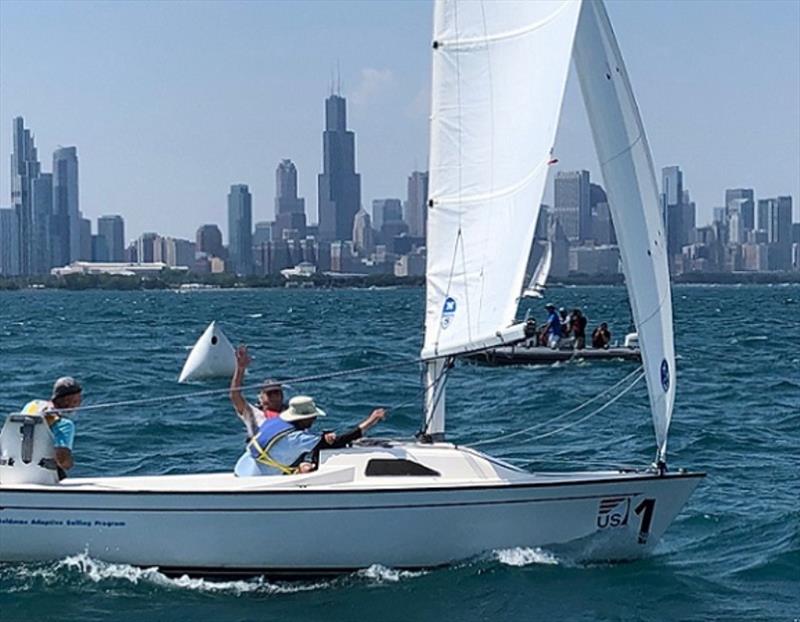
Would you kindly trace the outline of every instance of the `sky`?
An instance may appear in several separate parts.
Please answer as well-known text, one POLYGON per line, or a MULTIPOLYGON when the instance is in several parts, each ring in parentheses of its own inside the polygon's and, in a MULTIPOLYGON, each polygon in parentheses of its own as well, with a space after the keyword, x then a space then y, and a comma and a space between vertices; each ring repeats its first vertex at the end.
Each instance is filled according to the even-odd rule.
MULTIPOLYGON (((407 175, 427 166, 432 4, 426 0, 241 2, 117 1, 23 2, 0 0, 0 154, 6 163, 11 150, 11 119, 21 114, 34 133, 44 171, 52 169, 52 152, 57 146, 77 145, 80 171, 80 206, 86 218, 115 213, 124 215, 128 240, 146 231, 193 239, 198 226, 212 221, 227 231, 226 197, 231 184, 248 183, 253 194, 253 221, 272 220, 276 165, 282 158, 292 158, 298 167, 300 192, 312 222, 316 220, 316 178, 321 170, 324 100, 338 71, 342 93, 348 100, 348 126, 356 132, 357 169, 362 179, 362 202, 369 211, 373 198, 405 197, 407 175)), ((710 221, 713 207, 722 205, 725 187, 754 187, 758 198, 793 195, 795 220, 800 219, 800 0, 607 0, 607 7, 633 84, 659 176, 661 167, 678 164, 698 209, 698 225, 710 221)), ((572 69, 556 144, 557 170, 589 169, 595 182, 601 179, 579 88, 572 69)), ((10 205, 9 166, 0 165, 0 206, 10 205)))

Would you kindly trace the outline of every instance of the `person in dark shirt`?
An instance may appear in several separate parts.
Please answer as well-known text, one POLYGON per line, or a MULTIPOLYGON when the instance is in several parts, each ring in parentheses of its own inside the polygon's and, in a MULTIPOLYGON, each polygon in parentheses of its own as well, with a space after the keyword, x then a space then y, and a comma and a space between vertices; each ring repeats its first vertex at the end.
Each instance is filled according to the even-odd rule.
POLYGON ((585 348, 586 337, 585 332, 587 321, 586 317, 582 315, 581 309, 574 309, 572 313, 572 328, 574 339, 574 343, 575 349, 581 350, 585 348))
POLYGON ((592 348, 605 349, 609 347, 611 339, 611 334, 608 328, 607 323, 603 322, 594 331, 592 337, 592 348))

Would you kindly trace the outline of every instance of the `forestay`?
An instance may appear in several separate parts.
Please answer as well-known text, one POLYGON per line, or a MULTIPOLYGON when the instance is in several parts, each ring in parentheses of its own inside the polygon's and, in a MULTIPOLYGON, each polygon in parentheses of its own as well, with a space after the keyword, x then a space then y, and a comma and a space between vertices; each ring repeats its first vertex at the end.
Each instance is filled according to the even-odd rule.
POLYGON ((436 3, 434 21, 430 175, 427 244, 427 299, 424 359, 494 346, 503 342, 514 319, 550 162, 581 3, 570 0, 542 0, 535 2, 464 2, 441 0, 436 3))
POLYGON ((620 251, 635 324, 638 332, 658 447, 658 459, 665 462, 667 435, 675 396, 675 360, 673 339, 671 298, 667 254, 653 165, 643 126, 623 60, 603 3, 583 2, 574 49, 575 63, 602 171, 620 251))

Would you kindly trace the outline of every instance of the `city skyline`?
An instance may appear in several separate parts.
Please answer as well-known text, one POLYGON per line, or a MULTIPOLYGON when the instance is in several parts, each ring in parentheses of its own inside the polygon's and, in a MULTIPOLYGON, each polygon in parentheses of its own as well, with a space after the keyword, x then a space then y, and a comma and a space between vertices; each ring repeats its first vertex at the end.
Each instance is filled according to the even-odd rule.
MULTIPOLYGON (((253 221, 272 220, 275 163, 288 157, 296 164, 309 222, 317 222, 317 176, 323 169, 318 137, 323 124, 323 98, 334 90, 336 60, 341 61, 341 93, 349 99, 349 128, 357 133, 356 169, 362 178, 362 207, 368 210, 375 197, 404 197, 408 172, 427 168, 430 7, 427 3, 308 3, 202 4, 192 9, 192 26, 176 40, 163 36, 185 19, 186 5, 3 3, 0 11, 0 145, 11 142, 8 119, 21 114, 34 130, 40 154, 52 153, 59 144, 78 146, 81 162, 80 210, 93 221, 102 214, 124 213, 130 238, 154 227, 168 235, 188 235, 183 223, 220 222, 230 184, 247 182, 253 196, 253 221), (50 39, 72 50, 68 58, 42 51, 22 55, 24 40, 49 45, 50 39), (241 37, 208 43, 205 36, 235 25, 244 29, 241 37), (153 44, 149 50, 120 29, 121 23, 153 44)), ((691 179, 698 223, 711 221, 713 207, 724 207, 724 188, 755 187, 762 196, 800 195, 800 120, 796 76, 800 73, 799 10, 797 3, 716 3, 611 3, 607 5, 624 46, 653 149, 656 171, 677 162, 691 179), (707 37, 697 24, 712 21, 726 28, 727 37, 707 37)), ((595 179, 601 179, 576 83, 571 77, 555 151, 563 170, 588 169, 595 179)), ((0 166, 0 197, 10 196, 9 172, 0 166)))

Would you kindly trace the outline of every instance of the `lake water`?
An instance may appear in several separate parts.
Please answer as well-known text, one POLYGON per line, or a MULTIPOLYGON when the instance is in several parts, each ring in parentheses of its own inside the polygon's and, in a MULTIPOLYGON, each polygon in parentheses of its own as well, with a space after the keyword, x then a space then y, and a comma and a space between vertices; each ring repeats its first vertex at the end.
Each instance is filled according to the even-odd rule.
MULTIPOLYGON (((539 550, 493 551, 446 569, 411 574, 377 566, 332 580, 285 583, 257 579, 227 582, 167 578, 156 571, 106 563, 82 555, 49 563, 0 565, 0 619, 4 622, 35 619, 128 620, 428 620, 798 620, 800 612, 800 286, 676 286, 673 291, 679 384, 669 446, 670 465, 709 473, 649 559, 631 563, 586 565, 539 550)), ((219 320, 232 341, 249 343, 254 357, 249 384, 268 376, 291 378, 394 362, 419 355, 423 303, 423 289, 380 290, 273 290, 176 292, 30 291, 0 293, 0 412, 13 412, 31 398, 47 398, 55 377, 74 374, 83 384, 85 405, 180 394, 199 389, 225 388, 224 381, 186 388, 176 378, 192 344, 210 321, 219 320)), ((549 426, 548 421, 598 393, 635 369, 635 364, 616 361, 499 369, 458 365, 448 382, 448 435, 465 444, 541 423, 534 432, 481 448, 535 470, 650 464, 654 455, 653 432, 643 383, 601 414, 556 435, 532 438, 582 416, 582 412, 549 426)), ((244 431, 223 394, 79 413, 73 475, 184 473, 231 469, 241 449, 244 431)), ((398 405, 419 396, 419 370, 412 365, 293 386, 292 391, 312 394, 338 427, 350 426, 376 406, 398 405)), ((552 288, 547 297, 565 307, 582 307, 591 327, 608 320, 615 338, 622 339, 630 323, 626 292, 622 287, 552 288)), ((420 427, 420 405, 412 404, 393 410, 379 433, 409 436, 420 427)), ((543 320, 544 310, 534 305, 534 315, 543 320)))

